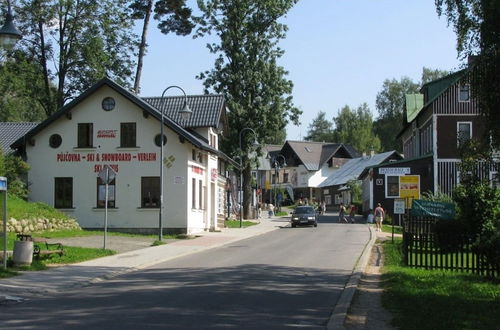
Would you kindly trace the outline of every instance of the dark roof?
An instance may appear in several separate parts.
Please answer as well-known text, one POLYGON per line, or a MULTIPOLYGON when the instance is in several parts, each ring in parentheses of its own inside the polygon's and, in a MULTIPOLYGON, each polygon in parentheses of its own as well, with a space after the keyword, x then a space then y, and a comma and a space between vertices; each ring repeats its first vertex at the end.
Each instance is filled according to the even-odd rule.
POLYGON ((9 154, 15 151, 9 147, 18 139, 23 136, 29 131, 35 127, 40 123, 37 122, 0 122, 0 150, 5 154, 9 154))
POLYGON ((413 158, 397 160, 398 161, 390 161, 388 162, 386 161, 382 163, 368 166, 362 171, 358 177, 360 179, 362 179, 371 168, 377 168, 390 165, 391 166, 396 165, 403 164, 414 161, 428 158, 432 158, 433 156, 432 154, 428 154, 426 155, 425 155, 413 158))
MULTIPOLYGON (((14 143, 10 144, 12 148, 17 148, 21 146, 28 140, 60 117, 71 111, 73 108, 105 84, 123 96, 143 110, 159 120, 161 120, 161 113, 155 108, 124 88, 108 78, 103 78, 75 99, 63 107, 41 123, 19 138, 14 143)), ((182 127, 166 115, 163 119, 164 124, 175 132, 180 136, 199 148, 218 154, 220 154, 220 152, 209 145, 205 139, 201 138, 194 133, 187 130, 182 127)))
MULTIPOLYGON (((345 158, 351 158, 355 157, 347 147, 344 144, 336 143, 312 142, 306 141, 286 141, 285 145, 288 144, 289 146, 301 161, 308 171, 316 171, 320 169, 322 165, 332 157, 338 153, 344 153, 348 156, 345 158)), ((352 146, 350 150, 354 150, 352 146)))
POLYGON ((164 106, 164 114, 176 122, 181 123, 183 127, 187 128, 204 127, 213 127, 217 128, 219 124, 221 116, 223 112, 225 101, 223 95, 188 95, 187 100, 189 107, 193 112, 189 120, 183 121, 178 111, 184 106, 185 96, 165 97, 162 105, 162 97, 143 97, 141 98, 157 110, 164 106))
POLYGON ((387 160, 396 158, 400 159, 403 157, 395 151, 385 152, 386 153, 375 154, 372 156, 367 156, 355 158, 349 160, 331 175, 318 185, 318 187, 325 187, 339 185, 344 184, 351 180, 357 180, 360 175, 366 167, 370 167, 387 161, 387 160))

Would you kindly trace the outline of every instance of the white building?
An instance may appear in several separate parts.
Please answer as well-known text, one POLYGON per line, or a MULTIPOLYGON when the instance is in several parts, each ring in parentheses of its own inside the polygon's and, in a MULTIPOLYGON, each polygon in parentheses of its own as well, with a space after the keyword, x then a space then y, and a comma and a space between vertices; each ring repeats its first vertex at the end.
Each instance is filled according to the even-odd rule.
POLYGON ((30 200, 43 202, 52 205, 76 219, 83 228, 103 228, 105 186, 97 175, 106 164, 116 171, 116 179, 109 184, 108 215, 108 229, 113 230, 159 232, 160 167, 160 113, 157 109, 164 107, 164 133, 166 140, 164 147, 164 197, 163 228, 165 232, 181 232, 190 233, 218 229, 218 219, 224 216, 226 162, 234 162, 218 150, 218 136, 226 119, 224 98, 220 95, 187 96, 188 103, 193 113, 189 120, 182 122, 178 110, 182 109, 185 97, 149 98, 141 99, 105 77, 81 95, 17 140, 12 145, 25 159, 31 168, 28 175, 30 200))

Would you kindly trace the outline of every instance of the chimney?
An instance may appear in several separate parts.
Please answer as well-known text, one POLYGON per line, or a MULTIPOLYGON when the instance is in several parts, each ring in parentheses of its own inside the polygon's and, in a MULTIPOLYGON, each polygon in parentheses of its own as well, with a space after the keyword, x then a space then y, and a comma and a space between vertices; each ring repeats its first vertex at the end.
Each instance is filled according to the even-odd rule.
POLYGON ((373 148, 371 148, 370 151, 370 158, 372 158, 373 157, 375 153, 373 148))
POLYGON ((366 152, 362 152, 362 157, 363 159, 366 158, 367 154, 366 156, 366 152))

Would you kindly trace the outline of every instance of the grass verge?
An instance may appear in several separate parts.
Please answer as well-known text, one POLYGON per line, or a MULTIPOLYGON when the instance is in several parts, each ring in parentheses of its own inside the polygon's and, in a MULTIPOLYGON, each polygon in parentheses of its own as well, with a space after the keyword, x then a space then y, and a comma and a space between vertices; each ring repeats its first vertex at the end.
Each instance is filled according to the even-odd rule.
MULTIPOLYGON (((225 227, 228 228, 240 228, 240 221, 238 220, 225 220, 225 227)), ((252 226, 257 224, 257 223, 250 221, 242 221, 242 227, 247 227, 252 226)))
POLYGON ((401 239, 397 239, 394 243, 387 241, 384 246, 385 264, 383 271, 384 286, 385 290, 382 299, 384 306, 393 313, 393 324, 397 327, 407 329, 496 329, 500 323, 500 282, 469 274, 446 271, 417 269, 406 267, 401 264, 401 239))
MULTIPOLYGON (((383 232, 392 233, 392 225, 384 225, 383 223, 382 228, 382 230, 383 232)), ((397 234, 402 234, 402 227, 400 226, 394 226, 394 233, 397 234)))

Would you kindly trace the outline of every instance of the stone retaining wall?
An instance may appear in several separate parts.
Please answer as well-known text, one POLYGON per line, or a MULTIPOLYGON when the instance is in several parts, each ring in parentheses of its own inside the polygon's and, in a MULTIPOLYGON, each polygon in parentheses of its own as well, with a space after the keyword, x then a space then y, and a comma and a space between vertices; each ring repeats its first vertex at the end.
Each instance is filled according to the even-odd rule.
MULTIPOLYGON (((23 233, 25 234, 34 232, 47 231, 74 230, 81 230, 81 228, 75 219, 50 219, 42 218, 28 219, 18 220, 11 217, 7 222, 7 232, 23 233)), ((3 228, 3 221, 0 221, 0 228, 3 228)))

